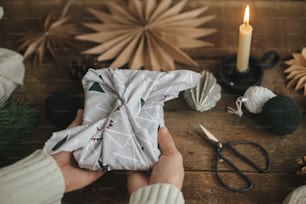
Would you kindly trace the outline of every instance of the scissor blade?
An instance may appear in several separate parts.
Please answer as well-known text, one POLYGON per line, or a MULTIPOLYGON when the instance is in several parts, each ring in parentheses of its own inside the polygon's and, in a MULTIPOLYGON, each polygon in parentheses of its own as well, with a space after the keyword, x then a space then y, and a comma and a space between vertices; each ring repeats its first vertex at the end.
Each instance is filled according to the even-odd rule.
POLYGON ((200 124, 199 125, 201 129, 208 138, 209 139, 217 143, 220 141, 209 131, 203 126, 200 124))

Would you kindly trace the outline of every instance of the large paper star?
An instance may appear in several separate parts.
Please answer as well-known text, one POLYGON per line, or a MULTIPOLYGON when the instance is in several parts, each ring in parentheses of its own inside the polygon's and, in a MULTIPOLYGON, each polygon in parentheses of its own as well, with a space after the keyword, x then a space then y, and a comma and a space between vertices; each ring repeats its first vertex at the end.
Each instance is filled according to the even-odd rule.
POLYGON ((96 33, 84 34, 76 37, 80 40, 98 43, 99 45, 83 52, 85 53, 98 55, 98 61, 114 59, 111 68, 119 68, 127 64, 130 69, 134 69, 145 68, 155 70, 171 70, 175 69, 175 61, 181 63, 196 66, 197 64, 191 57, 181 50, 183 48, 194 48, 213 45, 198 38, 213 34, 217 29, 197 28, 215 17, 213 16, 200 16, 207 10, 207 6, 184 12, 181 12, 189 0, 182 0, 176 4, 172 5, 172 0, 163 0, 159 1, 155 0, 129 0, 127 4, 120 5, 112 2, 107 4, 111 13, 102 12, 95 9, 89 8, 88 11, 99 19, 102 23, 84 23, 86 27, 96 31, 96 33))
POLYGON ((306 96, 306 48, 303 48, 302 52, 300 53, 292 53, 293 59, 289 60, 285 62, 285 63, 290 66, 288 68, 284 70, 284 73, 288 74, 286 78, 289 80, 287 87, 294 87, 295 85, 295 90, 297 91, 303 89, 304 89, 304 96, 306 96))
POLYGON ((20 45, 18 49, 20 50, 24 50, 24 60, 31 58, 33 58, 34 65, 40 64, 43 60, 44 56, 48 53, 56 60, 60 57, 59 56, 58 50, 69 47, 75 47, 75 41, 74 37, 78 32, 78 26, 75 24, 68 23, 70 19, 67 15, 68 9, 71 3, 68 3, 62 11, 60 15, 56 12, 50 12, 44 20, 43 24, 39 24, 34 27, 29 27, 27 29, 19 40, 20 45))

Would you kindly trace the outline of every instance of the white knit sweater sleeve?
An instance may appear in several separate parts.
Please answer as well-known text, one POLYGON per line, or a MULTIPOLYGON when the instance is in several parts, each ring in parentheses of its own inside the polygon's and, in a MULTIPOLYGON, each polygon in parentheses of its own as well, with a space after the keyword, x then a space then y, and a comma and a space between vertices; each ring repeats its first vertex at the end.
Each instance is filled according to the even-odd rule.
POLYGON ((305 204, 306 202, 306 185, 303 185, 299 187, 294 190, 288 195, 287 196, 286 198, 283 202, 283 204, 305 204))
MULTIPOLYGON (((44 154, 41 149, 37 151, 25 158, 9 166, 0 169, 0 204, 22 204, 26 203, 37 204, 51 204, 60 203, 65 189, 64 178, 59 168, 54 160, 49 156, 44 154)), ((163 204, 184 204, 184 199, 181 191, 173 185, 169 184, 154 184, 139 189, 132 194, 130 200, 130 204, 156 204, 154 203, 163 204)))
POLYGON ((9 166, 0 169, 0 204, 18 204, 23 203, 40 204, 42 203, 47 204, 60 203, 65 189, 64 179, 62 174, 60 170, 55 161, 51 157, 44 154, 41 150, 38 150, 29 156, 9 166))
POLYGON ((185 204, 182 192, 176 187, 174 185, 168 184, 154 184, 139 189, 134 192, 131 196, 129 204, 181 204, 185 204))

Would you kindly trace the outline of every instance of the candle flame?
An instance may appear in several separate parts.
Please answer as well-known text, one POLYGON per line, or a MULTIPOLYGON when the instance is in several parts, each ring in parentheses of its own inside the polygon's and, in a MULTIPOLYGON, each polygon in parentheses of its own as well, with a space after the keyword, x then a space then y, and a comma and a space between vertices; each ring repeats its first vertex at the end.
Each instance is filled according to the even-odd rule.
POLYGON ((247 5, 245 10, 244 17, 244 24, 247 25, 249 24, 249 18, 250 12, 249 5, 247 5))

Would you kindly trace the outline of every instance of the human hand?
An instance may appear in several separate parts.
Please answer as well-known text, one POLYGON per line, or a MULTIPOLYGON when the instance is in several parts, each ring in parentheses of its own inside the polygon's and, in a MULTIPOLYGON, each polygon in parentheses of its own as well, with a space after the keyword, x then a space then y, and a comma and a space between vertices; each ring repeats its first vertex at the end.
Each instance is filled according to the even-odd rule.
POLYGON ((133 172, 129 173, 128 178, 128 184, 127 182, 129 193, 131 194, 138 189, 147 185, 159 183, 167 183, 175 185, 177 188, 181 189, 182 187, 184 176, 184 172, 183 161, 182 157, 180 153, 177 149, 171 135, 166 127, 164 127, 159 130, 158 140, 160 149, 162 153, 161 154, 160 159, 153 168, 151 175, 149 178, 142 172, 133 172))
MULTIPOLYGON (((68 192, 76 190, 84 187, 92 183, 102 176, 105 172, 101 171, 92 171, 84 169, 79 168, 76 162, 73 157, 71 152, 60 152, 52 156, 53 158, 57 163, 61 171, 65 181, 65 192, 68 192)), ((72 122, 68 127, 69 128, 75 127, 81 124, 82 122, 83 114, 83 110, 78 110, 76 118, 72 122)))

